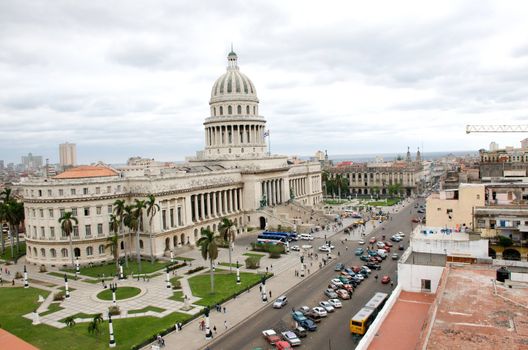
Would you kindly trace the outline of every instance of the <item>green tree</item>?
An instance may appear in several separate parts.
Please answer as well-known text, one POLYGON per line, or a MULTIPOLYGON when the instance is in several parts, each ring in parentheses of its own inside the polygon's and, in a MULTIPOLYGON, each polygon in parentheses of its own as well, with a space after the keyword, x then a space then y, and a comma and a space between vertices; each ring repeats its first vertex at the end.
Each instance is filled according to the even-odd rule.
POLYGON ((388 192, 391 198, 395 196, 395 195, 400 193, 402 188, 402 185, 399 183, 394 183, 396 184, 389 185, 388 188, 388 192))
POLYGON ((110 247, 115 260, 116 268, 118 268, 119 264, 119 238, 118 234, 120 225, 119 220, 115 214, 111 214, 110 217, 110 226, 111 230, 114 234, 113 235, 108 237, 106 247, 110 247))
POLYGON ((69 237, 70 249, 70 254, 72 262, 72 266, 75 266, 74 262, 73 245, 72 241, 73 223, 78 224, 78 220, 75 216, 74 217, 72 212, 64 212, 64 214, 57 221, 61 224, 61 228, 64 233, 69 237))
POLYGON ((214 277, 213 264, 214 260, 218 258, 218 248, 216 238, 211 230, 206 229, 202 228, 201 231, 201 238, 197 242, 197 244, 200 248, 202 257, 203 257, 205 261, 209 259, 210 265, 210 275, 211 289, 211 293, 214 293, 214 277))
POLYGON ((124 223, 125 216, 127 213, 125 210, 126 206, 125 201, 119 199, 114 202, 113 206, 114 206, 113 212, 118 220, 119 220, 119 229, 121 236, 122 234, 122 239, 124 248, 125 258, 125 265, 128 269, 128 260, 127 247, 131 247, 130 246, 126 240, 125 236, 124 223))
POLYGON ((498 245, 505 248, 513 245, 513 241, 511 238, 500 235, 498 237, 499 241, 498 245))
POLYGON ((153 219, 156 214, 156 212, 160 210, 160 206, 156 203, 156 199, 154 195, 150 194, 147 198, 146 205, 146 209, 147 217, 149 217, 149 233, 150 247, 151 263, 154 263, 153 240, 152 223, 153 219))
POLYGON ((140 231, 143 231, 143 211, 147 208, 145 200, 141 200, 135 199, 134 214, 136 218, 136 223, 135 227, 136 233, 136 249, 138 268, 138 274, 142 272, 141 258, 140 243, 140 231))
POLYGON ((16 255, 15 264, 20 254, 20 246, 19 229, 20 225, 24 222, 25 217, 24 204, 21 202, 15 201, 13 205, 14 207, 14 230, 16 241, 17 254, 16 255))
POLYGON ((64 321, 65 322, 67 326, 71 328, 71 327, 75 326, 76 323, 73 317, 71 316, 67 317, 64 321))
POLYGON ((236 226, 235 222, 226 217, 223 217, 219 226, 219 231, 224 241, 228 242, 229 260, 229 268, 231 273, 232 271, 232 265, 231 267, 232 260, 231 255, 232 245, 234 245, 235 237, 234 227, 236 226))

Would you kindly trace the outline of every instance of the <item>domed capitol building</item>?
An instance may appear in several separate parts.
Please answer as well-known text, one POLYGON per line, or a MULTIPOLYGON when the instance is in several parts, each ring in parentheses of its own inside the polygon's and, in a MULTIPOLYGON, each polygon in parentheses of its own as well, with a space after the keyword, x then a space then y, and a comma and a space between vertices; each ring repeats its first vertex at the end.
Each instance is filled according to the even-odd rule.
MULTIPOLYGON (((143 256, 150 256, 151 252, 157 257, 166 256, 171 252, 192 248, 200 237, 200 230, 205 227, 217 233, 221 218, 227 217, 236 222, 236 234, 243 234, 249 227, 264 228, 268 225, 287 225, 295 221, 286 214, 278 215, 276 209, 286 207, 292 199, 296 206, 312 207, 322 201, 320 162, 293 162, 287 156, 267 154, 266 141, 266 121, 259 113, 259 102, 254 84, 239 70, 236 53, 230 51, 227 70, 213 85, 210 102, 210 116, 205 119, 205 148, 183 164, 155 162, 149 159, 131 158, 126 166, 112 167, 103 164, 72 168, 52 178, 32 178, 20 184, 24 198, 27 253, 27 260, 32 263, 60 265, 71 264, 69 239, 62 231, 58 220, 64 212, 72 212, 77 219, 72 234, 74 253, 82 264, 110 260, 113 256, 106 240, 111 236, 110 216, 115 210, 114 204, 117 199, 133 205, 135 199, 143 200, 153 194, 160 208, 152 218, 143 213, 143 228, 138 242, 135 238, 125 242, 128 250, 135 252, 137 243, 143 256)), ((120 241, 120 248, 124 249, 124 242, 120 241)))

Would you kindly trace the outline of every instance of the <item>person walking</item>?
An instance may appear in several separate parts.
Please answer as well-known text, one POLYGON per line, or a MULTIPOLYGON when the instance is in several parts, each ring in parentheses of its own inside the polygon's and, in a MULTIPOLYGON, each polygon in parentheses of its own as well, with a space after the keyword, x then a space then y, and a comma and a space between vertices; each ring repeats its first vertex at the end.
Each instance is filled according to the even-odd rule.
POLYGON ((216 334, 217 333, 217 329, 215 324, 213 327, 214 334, 215 333, 216 334))
POLYGON ((224 325, 226 331, 228 329, 227 320, 224 320, 224 325))
POLYGON ((271 300, 272 296, 272 293, 270 289, 269 293, 269 297, 271 300))

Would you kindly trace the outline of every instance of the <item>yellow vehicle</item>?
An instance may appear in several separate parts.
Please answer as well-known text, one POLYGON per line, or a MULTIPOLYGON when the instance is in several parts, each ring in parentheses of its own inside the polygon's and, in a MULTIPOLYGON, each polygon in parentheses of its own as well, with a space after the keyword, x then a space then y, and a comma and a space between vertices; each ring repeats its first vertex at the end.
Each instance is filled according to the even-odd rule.
POLYGON ((375 319, 380 310, 382 309, 388 297, 388 293, 376 293, 365 306, 356 313, 350 320, 349 326, 351 334, 357 336, 363 336, 367 331, 369 327, 375 319))

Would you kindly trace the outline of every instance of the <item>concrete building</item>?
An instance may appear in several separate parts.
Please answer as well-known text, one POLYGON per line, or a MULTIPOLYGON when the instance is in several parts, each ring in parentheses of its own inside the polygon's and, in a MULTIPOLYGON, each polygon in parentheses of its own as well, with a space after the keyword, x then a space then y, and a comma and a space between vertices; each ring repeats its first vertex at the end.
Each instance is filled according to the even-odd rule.
POLYGON ((77 159, 76 144, 65 142, 67 143, 60 144, 59 147, 59 153, 60 163, 59 163, 62 168, 67 167, 69 167, 77 165, 77 159))
MULTIPOLYGON (((27 261, 40 264, 70 264, 71 258, 67 237, 61 231, 58 220, 62 213, 72 211, 78 220, 73 232, 74 254, 80 258, 81 263, 109 260, 113 257, 106 245, 110 234, 109 219, 114 210, 114 202, 120 199, 132 204, 135 199, 144 199, 152 193, 161 209, 152 217, 143 216, 144 227, 140 231, 139 248, 142 255, 167 256, 170 250, 191 249, 200 237, 200 229, 206 228, 216 232, 222 218, 227 217, 235 222, 237 234, 242 234, 249 228, 264 228, 269 225, 295 225, 285 214, 280 217, 273 210, 294 200, 297 214, 302 206, 314 207, 322 200, 321 181, 321 167, 319 162, 291 162, 287 156, 268 154, 265 139, 265 119, 257 113, 259 102, 254 84, 239 71, 236 54, 232 51, 228 56, 228 70, 213 85, 210 102, 210 116, 205 119, 205 148, 183 164, 159 164, 151 159, 133 158, 121 169, 102 164, 72 168, 50 179, 30 179, 20 185, 23 191, 26 216, 27 261)), ((120 238, 120 247, 136 252, 136 239, 120 238)))
POLYGON ((503 149, 499 149, 487 151, 483 149, 479 151, 480 157, 480 176, 483 181, 491 181, 496 182, 504 178, 511 180, 517 178, 527 177, 528 169, 528 153, 527 142, 526 139, 521 142, 521 148, 506 147, 503 149))
POLYGON ((42 167, 43 163, 43 159, 42 156, 36 156, 29 152, 27 156, 22 156, 21 158, 21 162, 24 169, 25 170, 36 170, 42 167))

